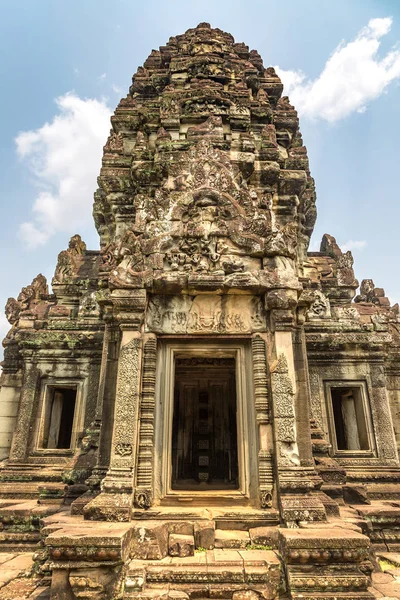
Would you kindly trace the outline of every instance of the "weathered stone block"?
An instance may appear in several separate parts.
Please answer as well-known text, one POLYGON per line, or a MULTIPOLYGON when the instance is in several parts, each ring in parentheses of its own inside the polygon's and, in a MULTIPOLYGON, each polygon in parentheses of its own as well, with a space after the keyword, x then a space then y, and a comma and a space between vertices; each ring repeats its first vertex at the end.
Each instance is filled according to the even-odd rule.
POLYGON ((76 570, 71 570, 69 574, 69 583, 75 598, 83 598, 89 600, 96 600, 99 598, 114 598, 118 595, 122 585, 122 575, 123 571, 122 566, 109 568, 105 567, 84 568, 80 568, 76 570))
POLYGON ((318 564, 337 562, 359 563, 367 557, 370 544, 368 537, 356 532, 339 528, 328 528, 298 529, 279 529, 279 547, 282 557, 290 564, 302 564, 318 562, 318 564))
POLYGON ((368 498, 367 490, 365 486, 359 485, 344 485, 343 488, 343 495, 344 501, 348 504, 371 504, 371 502, 368 498))
POLYGON ((50 597, 51 600, 76 600, 70 584, 69 579, 69 573, 67 569, 53 569, 52 574, 50 597))
POLYGON ((173 533, 187 535, 194 535, 194 527, 193 523, 185 521, 172 521, 167 523, 168 531, 171 535, 173 533))
POLYGON ((84 518, 90 520, 126 522, 130 520, 132 505, 132 495, 125 493, 107 494, 109 493, 101 493, 83 507, 84 518))
POLYGON ((195 523, 194 528, 195 548, 201 548, 210 549, 214 548, 215 542, 215 525, 213 521, 200 521, 195 523))
POLYGON ((273 547, 277 547, 278 541, 278 536, 279 530, 275 527, 257 527, 249 530, 251 544, 267 546, 273 547))
POLYGON ((134 527, 130 553, 131 558, 147 560, 159 560, 168 555, 168 532, 166 524, 152 523, 143 523, 134 527))
POLYGON ((230 530, 215 530, 215 548, 244 548, 250 543, 250 539, 248 531, 230 530))
POLYGON ((181 590, 170 590, 167 595, 167 599, 170 600, 188 600, 189 598, 188 594, 181 590))
POLYGON ((73 525, 66 524, 49 534, 45 540, 45 544, 48 548, 51 560, 57 563, 69 563, 73 566, 76 562, 93 562, 110 563, 114 565, 121 563, 128 559, 130 550, 133 530, 130 524, 115 523, 111 525, 107 523, 97 523, 95 528, 92 523, 79 522, 73 525))
POLYGON ((170 534, 169 537, 168 550, 170 556, 174 556, 185 557, 194 555, 194 538, 192 535, 174 534, 170 534))
POLYGON ((251 590, 241 590, 233 593, 232 598, 232 600, 259 600, 259 596, 255 591, 251 590))

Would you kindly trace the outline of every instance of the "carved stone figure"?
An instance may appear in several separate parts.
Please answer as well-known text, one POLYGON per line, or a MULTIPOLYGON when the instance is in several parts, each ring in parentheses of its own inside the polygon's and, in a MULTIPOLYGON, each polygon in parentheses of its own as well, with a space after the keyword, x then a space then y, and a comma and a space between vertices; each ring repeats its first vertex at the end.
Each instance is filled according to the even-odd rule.
POLYGON ((69 242, 68 250, 62 251, 58 256, 57 264, 52 284, 61 284, 69 281, 78 275, 79 268, 82 263, 81 259, 85 253, 86 249, 86 245, 82 240, 80 235, 77 234, 72 236, 69 242))
POLYGON ((330 317, 330 308, 329 301, 320 291, 316 291, 313 295, 313 300, 309 310, 308 311, 307 315, 309 319, 319 319, 323 318, 330 317))

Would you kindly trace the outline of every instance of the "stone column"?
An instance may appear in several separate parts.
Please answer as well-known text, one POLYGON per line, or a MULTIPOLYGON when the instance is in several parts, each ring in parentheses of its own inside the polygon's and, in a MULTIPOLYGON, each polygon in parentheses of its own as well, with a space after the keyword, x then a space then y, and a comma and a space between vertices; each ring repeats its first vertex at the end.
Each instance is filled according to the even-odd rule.
POLYGON ((113 321, 112 315, 107 314, 104 335, 102 358, 94 423, 94 427, 98 432, 99 438, 97 464, 88 482, 91 488, 95 489, 99 489, 100 483, 108 471, 110 464, 112 434, 113 432, 110 426, 114 419, 114 409, 116 390, 119 348, 121 335, 119 325, 113 321))
POLYGON ((294 367, 296 378, 296 391, 295 402, 296 420, 298 431, 298 436, 299 454, 302 466, 314 470, 314 462, 312 452, 312 446, 310 422, 311 390, 310 388, 304 326, 298 325, 293 334, 294 339, 293 348, 294 367))
MULTIPOLYGON (((114 414, 110 461, 110 466, 106 476, 102 483, 102 493, 89 503, 84 510, 85 518, 93 519, 126 521, 130 520, 134 491, 135 469, 135 461, 137 453, 137 443, 142 352, 142 325, 146 299, 146 290, 114 290, 111 295, 114 317, 119 324, 122 334, 119 352, 114 414)), ((103 423, 104 428, 108 425, 103 423)))
POLYGON ((28 456, 34 413, 34 409, 37 404, 37 397, 39 392, 40 374, 37 365, 31 358, 27 358, 24 363, 24 373, 19 405, 17 420, 10 453, 10 463, 24 462, 28 456))
POLYGON ((292 290, 278 290, 266 298, 266 305, 270 310, 274 342, 274 350, 275 360, 271 366, 272 405, 277 474, 281 515, 285 522, 292 523, 304 520, 326 520, 325 509, 319 498, 311 493, 320 480, 310 460, 311 446, 310 423, 305 421, 309 411, 304 407, 310 402, 309 389, 304 383, 306 363, 300 357, 305 348, 296 347, 296 321, 295 312, 297 297, 292 290), (301 372, 297 373, 299 367, 301 372), (305 427, 305 432, 301 429, 305 427))

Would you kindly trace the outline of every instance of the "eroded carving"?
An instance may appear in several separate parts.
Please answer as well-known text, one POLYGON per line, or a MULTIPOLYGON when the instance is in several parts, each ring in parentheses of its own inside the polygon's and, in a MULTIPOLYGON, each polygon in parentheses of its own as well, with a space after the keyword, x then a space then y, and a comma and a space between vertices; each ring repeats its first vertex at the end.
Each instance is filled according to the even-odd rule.
POLYGON ((165 297, 153 296, 150 301, 147 316, 147 327, 149 331, 171 333, 238 333, 243 333, 262 330, 265 326, 265 316, 263 308, 259 300, 243 296, 199 296, 175 296, 165 297))

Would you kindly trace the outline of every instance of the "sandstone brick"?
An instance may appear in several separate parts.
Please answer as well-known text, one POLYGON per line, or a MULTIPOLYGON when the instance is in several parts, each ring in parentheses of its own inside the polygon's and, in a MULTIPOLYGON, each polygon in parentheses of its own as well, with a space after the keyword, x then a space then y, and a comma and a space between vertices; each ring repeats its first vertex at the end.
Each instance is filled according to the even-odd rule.
POLYGON ((176 534, 170 534, 169 536, 168 551, 170 556, 174 556, 185 557, 194 555, 194 537, 190 535, 176 534))

